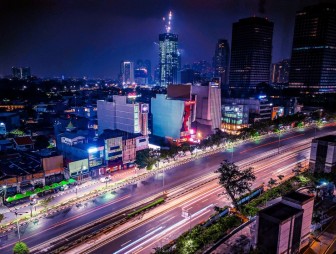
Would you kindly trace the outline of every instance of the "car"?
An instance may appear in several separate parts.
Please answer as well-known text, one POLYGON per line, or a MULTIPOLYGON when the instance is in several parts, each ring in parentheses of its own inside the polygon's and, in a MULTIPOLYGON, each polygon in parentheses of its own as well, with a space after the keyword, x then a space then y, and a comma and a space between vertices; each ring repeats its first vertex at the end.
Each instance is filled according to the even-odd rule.
POLYGON ((101 177, 100 180, 102 183, 106 182, 111 181, 111 177, 109 176, 105 176, 107 177, 101 177))

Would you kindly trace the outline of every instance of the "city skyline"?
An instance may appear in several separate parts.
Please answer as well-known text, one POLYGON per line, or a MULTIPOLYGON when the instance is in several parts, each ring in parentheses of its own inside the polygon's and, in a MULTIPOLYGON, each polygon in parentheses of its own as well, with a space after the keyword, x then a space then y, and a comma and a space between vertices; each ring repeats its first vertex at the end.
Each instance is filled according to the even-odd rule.
POLYGON ((10 74, 11 66, 30 66, 34 76, 61 76, 116 77, 119 71, 120 60, 127 59, 134 61, 140 58, 151 59, 153 67, 158 65, 158 57, 157 36, 166 30, 162 18, 170 9, 174 12, 174 16, 172 32, 178 34, 182 56, 182 65, 204 59, 210 62, 213 55, 213 50, 218 39, 222 38, 227 39, 231 45, 232 24, 242 18, 253 16, 267 17, 275 24, 273 42, 272 63, 290 57, 295 16, 296 11, 305 6, 318 2, 317 0, 275 1, 234 1, 230 0, 222 1, 209 1, 205 4, 201 1, 181 1, 159 2, 150 0, 145 2, 123 2, 119 1, 96 3, 89 1, 74 1, 70 3, 63 1, 54 1, 42 2, 37 0, 23 3, 19 7, 14 1, 4 1, 0 4, 1 8, 1 29, 7 39, 1 42, 0 54, 4 60, 0 64, 0 75, 10 74), (139 12, 139 7, 145 11, 139 12))

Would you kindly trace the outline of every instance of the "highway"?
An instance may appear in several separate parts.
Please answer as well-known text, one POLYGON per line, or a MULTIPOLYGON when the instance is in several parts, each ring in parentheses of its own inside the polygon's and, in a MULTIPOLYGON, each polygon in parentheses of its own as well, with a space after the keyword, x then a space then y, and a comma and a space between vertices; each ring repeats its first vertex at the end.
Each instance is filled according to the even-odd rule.
MULTIPOLYGON (((31 222, 26 225, 21 227, 21 236, 23 241, 31 248, 90 222, 119 210, 133 203, 141 201, 165 190, 170 189, 203 176, 215 170, 223 159, 231 159, 232 155, 231 151, 226 151, 200 158, 157 174, 141 181, 124 187, 113 193, 108 193, 85 203, 80 207, 74 206, 55 215, 44 218, 35 224, 31 222)), ((257 159, 264 154, 269 154, 274 148, 274 152, 278 147, 278 139, 275 135, 260 141, 248 142, 234 148, 233 155, 233 160, 245 164, 257 159)), ((314 135, 314 128, 303 132, 295 132, 284 134, 281 138, 281 147, 296 147, 301 142, 309 142, 314 135)), ((15 230, 3 234, 0 239, 0 253, 11 253, 13 244, 18 240, 15 230)), ((317 131, 317 135, 324 135, 335 130, 335 127, 326 127, 317 131)), ((289 163, 285 161, 284 164, 277 164, 273 170, 272 174, 276 175, 278 170, 282 171, 281 167, 289 163)), ((202 202, 204 207, 213 204, 213 198, 209 197, 207 201, 202 202)), ((262 171, 264 176, 260 176, 260 179, 265 178, 263 181, 267 181, 270 176, 269 172, 262 171)), ((290 162, 294 164, 297 158, 302 158, 308 154, 299 154, 290 162)), ((210 213, 205 210, 206 214, 198 214, 201 219, 206 219, 210 213)), ((191 212, 199 211, 201 207, 193 204, 191 212)), ((118 242, 119 246, 129 240, 124 241, 120 239, 118 242)), ((176 214, 181 214, 181 208, 177 208, 176 214)), ((193 217, 191 223, 197 223, 196 216, 193 221, 193 217)), ((172 224, 175 218, 170 220, 172 224)), ((222 198, 217 201, 221 202, 222 198)), ((152 224, 150 228, 154 228, 152 224)), ((146 231, 142 231, 141 235, 146 231)), ((162 225, 166 227, 169 225, 162 225)))
MULTIPOLYGON (((105 236, 108 240, 101 244, 96 243, 84 244, 79 248, 72 251, 69 253, 100 253, 104 254, 113 253, 152 253, 155 247, 160 247, 176 238, 191 227, 208 219, 213 212, 213 206, 219 206, 230 205, 229 201, 225 195, 217 195, 222 193, 223 189, 218 184, 216 179, 210 183, 195 190, 192 194, 187 197, 182 196, 179 200, 175 200, 170 204, 165 204, 162 213, 152 219, 146 220, 153 212, 140 218, 138 227, 132 227, 131 232, 127 229, 115 238, 115 232, 105 236), (186 218, 182 217, 182 210, 189 211, 191 216, 186 218), (88 250, 91 245, 96 247, 88 250)), ((272 177, 277 179, 277 175, 281 174, 288 176, 292 174, 292 170, 300 160, 304 164, 307 160, 309 152, 307 148, 303 150, 300 146, 299 148, 294 148, 287 153, 283 153, 278 156, 274 157, 252 164, 257 178, 252 188, 258 186, 263 182, 267 182, 272 177)))

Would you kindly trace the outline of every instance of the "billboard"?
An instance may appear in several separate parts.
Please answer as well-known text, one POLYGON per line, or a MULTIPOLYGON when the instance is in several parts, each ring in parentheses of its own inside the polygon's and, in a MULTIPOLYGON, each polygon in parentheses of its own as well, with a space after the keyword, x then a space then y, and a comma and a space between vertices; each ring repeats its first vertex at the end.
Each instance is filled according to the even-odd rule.
POLYGON ((69 163, 68 166, 70 176, 82 174, 88 173, 89 169, 89 166, 88 159, 82 159, 84 160, 80 160, 69 163))

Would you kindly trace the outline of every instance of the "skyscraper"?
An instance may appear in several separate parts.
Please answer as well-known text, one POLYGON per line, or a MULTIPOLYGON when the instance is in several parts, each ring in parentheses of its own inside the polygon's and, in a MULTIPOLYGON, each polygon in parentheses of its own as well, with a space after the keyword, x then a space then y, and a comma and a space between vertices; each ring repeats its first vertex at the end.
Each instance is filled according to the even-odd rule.
POLYGON ((216 45, 215 54, 213 58, 213 62, 214 74, 215 77, 220 77, 222 85, 226 85, 228 78, 229 57, 229 52, 230 54, 228 41, 224 39, 219 39, 216 45))
POLYGON ((121 81, 123 85, 127 85, 135 83, 134 82, 134 63, 129 61, 125 61, 121 62, 121 69, 120 74, 121 72, 121 81))
POLYGON ((29 79, 27 78, 31 77, 30 67, 12 67, 12 74, 14 78, 23 79, 29 79))
POLYGON ((307 7, 296 13, 293 43, 291 63, 289 78, 289 87, 298 89, 302 92, 317 93, 332 92, 336 92, 336 5, 326 3, 307 7))
POLYGON ((168 18, 168 22, 166 26, 166 33, 160 34, 159 37, 159 58, 160 80, 160 86, 166 86, 169 84, 177 84, 177 75, 179 68, 180 62, 179 58, 178 45, 178 35, 170 32, 171 28, 172 13, 170 11, 168 18))
POLYGON ((246 90, 255 89, 257 84, 264 82, 268 83, 270 75, 271 56, 272 50, 272 40, 274 23, 265 18, 257 17, 251 17, 249 18, 241 19, 237 22, 233 24, 231 50, 231 57, 229 79, 229 88, 237 90, 246 90))
POLYGON ((283 59, 282 61, 272 64, 271 73, 271 83, 274 84, 284 84, 288 83, 289 73, 290 64, 290 60, 288 59, 283 59))

